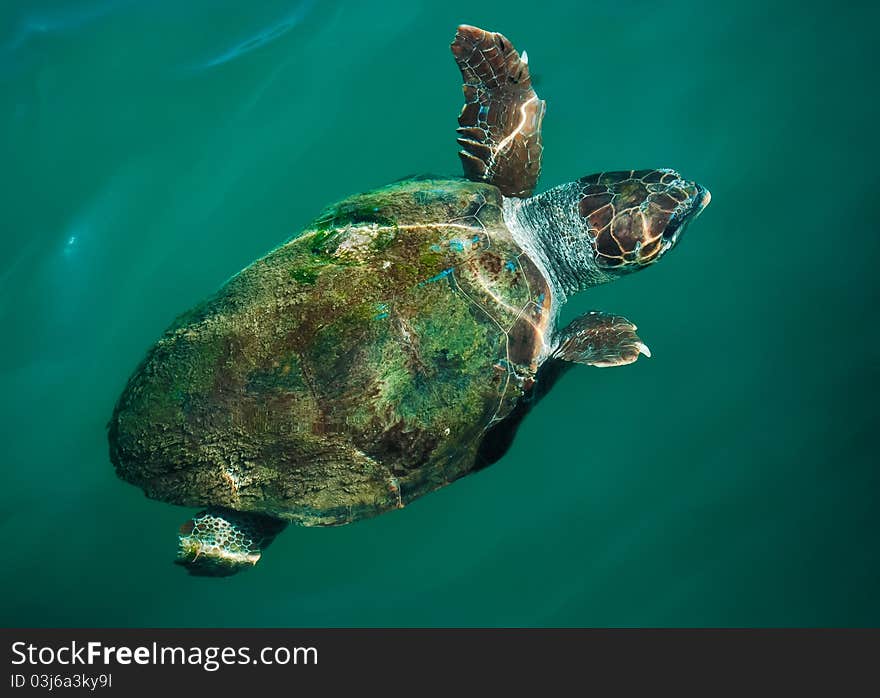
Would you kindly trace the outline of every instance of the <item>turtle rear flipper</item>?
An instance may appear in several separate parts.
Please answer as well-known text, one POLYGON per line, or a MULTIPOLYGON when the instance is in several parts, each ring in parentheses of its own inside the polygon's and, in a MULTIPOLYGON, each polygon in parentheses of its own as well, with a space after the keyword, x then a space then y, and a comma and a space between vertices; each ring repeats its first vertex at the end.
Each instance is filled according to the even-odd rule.
POLYGON ((503 35, 466 25, 460 25, 451 48, 462 74, 465 104, 459 117, 458 142, 463 148, 459 153, 466 177, 474 181, 485 181, 499 188, 505 196, 525 198, 531 194, 540 175, 542 150, 541 127, 545 105, 532 88, 526 53, 521 57, 510 42, 503 35))
POLYGON ((229 576, 255 565, 260 559, 262 552, 287 525, 287 521, 264 515, 216 507, 212 507, 199 513, 180 528, 178 556, 175 562, 186 567, 190 574, 200 576, 229 576))

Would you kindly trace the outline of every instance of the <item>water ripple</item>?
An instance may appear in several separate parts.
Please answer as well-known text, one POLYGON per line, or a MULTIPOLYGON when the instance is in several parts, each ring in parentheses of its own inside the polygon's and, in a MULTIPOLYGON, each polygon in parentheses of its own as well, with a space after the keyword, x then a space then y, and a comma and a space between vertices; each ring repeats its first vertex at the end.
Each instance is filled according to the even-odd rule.
POLYGON ((300 24, 307 16, 314 4, 314 0, 305 0, 278 21, 261 29, 213 57, 189 67, 189 71, 196 72, 207 70, 232 61, 278 39, 300 24))
POLYGON ((20 18, 10 38, 0 45, 0 52, 12 53, 26 46, 33 37, 79 29, 131 4, 134 0, 104 0, 106 1, 72 7, 37 9, 20 18))

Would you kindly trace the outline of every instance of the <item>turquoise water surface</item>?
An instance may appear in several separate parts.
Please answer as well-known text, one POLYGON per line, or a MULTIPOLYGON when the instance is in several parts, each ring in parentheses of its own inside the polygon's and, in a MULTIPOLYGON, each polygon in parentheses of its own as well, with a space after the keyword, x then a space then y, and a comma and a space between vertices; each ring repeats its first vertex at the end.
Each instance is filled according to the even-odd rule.
POLYGON ((0 192, 0 423, 2 427, 0 626, 97 626, 880 625, 880 477, 876 456, 880 342, 877 319, 878 195, 877 3, 663 1, 366 3, 313 0, 5 0, 0 7, 0 134, 4 164, 0 192), (542 189, 600 170, 671 166, 712 189, 713 202, 661 265, 572 299, 561 321, 594 308, 620 313, 636 322, 654 357, 613 371, 582 367, 567 374, 525 422, 503 461, 394 513, 336 529, 288 529, 254 570, 228 579, 191 578, 173 564, 177 527, 193 511, 156 502, 116 478, 107 454, 106 423, 129 374, 171 320, 338 199, 416 172, 459 173, 454 131, 461 102, 460 77, 447 47, 462 21, 502 32, 528 53, 538 92, 548 102, 542 189))

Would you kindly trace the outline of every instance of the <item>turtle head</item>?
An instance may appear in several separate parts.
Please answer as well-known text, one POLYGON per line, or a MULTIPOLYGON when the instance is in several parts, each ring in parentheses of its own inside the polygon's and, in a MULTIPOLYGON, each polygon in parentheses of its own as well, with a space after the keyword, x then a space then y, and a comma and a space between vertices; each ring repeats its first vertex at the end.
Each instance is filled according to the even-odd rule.
POLYGON ((710 202, 710 194, 707 189, 669 169, 602 172, 561 185, 529 199, 504 198, 504 216, 512 235, 529 255, 540 262, 562 298, 643 268, 657 261, 679 241, 686 227, 710 202))
POLYGON ((604 172, 578 179, 579 190, 578 213, 593 248, 593 259, 597 267, 612 276, 637 270, 655 262, 677 244, 685 228, 708 204, 711 198, 708 190, 694 182, 685 180, 672 169, 604 172))

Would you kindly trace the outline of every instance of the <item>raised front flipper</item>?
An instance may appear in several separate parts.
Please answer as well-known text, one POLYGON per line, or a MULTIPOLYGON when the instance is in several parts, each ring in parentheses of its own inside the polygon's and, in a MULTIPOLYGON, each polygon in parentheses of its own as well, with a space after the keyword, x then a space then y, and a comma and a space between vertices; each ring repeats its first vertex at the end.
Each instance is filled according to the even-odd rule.
POLYGON ((201 512, 185 523, 180 530, 178 555, 175 562, 186 567, 190 574, 200 576, 228 576, 253 566, 259 561, 262 552, 287 525, 286 521, 259 514, 235 511, 230 509, 212 507, 201 512))
POLYGON ((458 142, 463 148, 459 153, 466 177, 474 181, 486 181, 498 187, 505 196, 524 198, 531 194, 540 175, 542 150, 541 127, 546 103, 539 99, 532 87, 526 53, 521 57, 510 42, 499 33, 488 32, 473 26, 460 25, 451 48, 463 76, 465 104, 459 117, 458 142))
POLYGON ((592 311, 575 319, 559 333, 556 348, 552 356, 558 359, 600 367, 624 365, 635 362, 641 353, 650 358, 650 351, 636 334, 636 326, 623 317, 596 311, 592 311))

